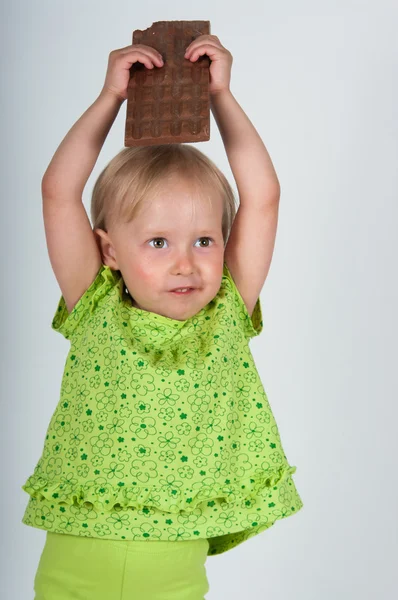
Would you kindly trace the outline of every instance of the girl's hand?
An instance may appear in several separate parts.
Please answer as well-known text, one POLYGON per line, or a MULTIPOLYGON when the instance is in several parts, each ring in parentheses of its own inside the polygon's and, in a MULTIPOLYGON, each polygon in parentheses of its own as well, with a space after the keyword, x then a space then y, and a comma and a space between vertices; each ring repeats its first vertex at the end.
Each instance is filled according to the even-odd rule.
POLYGON ((109 55, 107 71, 104 85, 101 94, 108 93, 112 93, 122 101, 126 100, 128 96, 127 90, 130 77, 130 69, 132 65, 137 62, 144 64, 147 68, 151 69, 155 66, 159 67, 163 66, 163 60, 159 52, 148 46, 140 44, 136 44, 111 51, 109 55))
POLYGON ((188 47, 184 58, 194 62, 202 55, 207 54, 211 60, 210 69, 210 73, 209 92, 211 96, 229 90, 231 75, 231 70, 233 59, 232 54, 225 48, 221 44, 217 36, 211 35, 200 35, 188 47))

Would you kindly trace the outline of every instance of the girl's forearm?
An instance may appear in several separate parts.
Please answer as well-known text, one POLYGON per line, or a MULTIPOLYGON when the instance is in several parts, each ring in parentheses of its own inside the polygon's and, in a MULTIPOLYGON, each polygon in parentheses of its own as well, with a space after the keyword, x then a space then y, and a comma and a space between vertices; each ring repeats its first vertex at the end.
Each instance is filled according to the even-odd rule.
POLYGON ((94 102, 71 128, 57 149, 42 179, 42 189, 43 195, 56 196, 81 197, 86 183, 93 169, 102 147, 123 101, 110 92, 103 91, 94 102))
POLYGON ((264 206, 267 202, 274 201, 279 195, 279 181, 268 152, 261 138, 253 125, 230 91, 229 90, 210 97, 210 106, 222 137, 228 160, 236 182, 241 203, 248 202, 252 205, 264 206))

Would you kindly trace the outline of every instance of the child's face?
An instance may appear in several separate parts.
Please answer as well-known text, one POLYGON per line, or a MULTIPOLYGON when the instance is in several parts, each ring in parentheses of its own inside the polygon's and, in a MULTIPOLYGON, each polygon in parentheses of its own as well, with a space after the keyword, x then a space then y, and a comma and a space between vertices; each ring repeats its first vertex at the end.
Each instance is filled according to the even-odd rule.
POLYGON ((101 238, 104 264, 121 271, 125 284, 136 307, 179 320, 186 320, 198 312, 216 296, 221 284, 224 254, 224 244, 221 225, 223 208, 222 198, 212 198, 212 202, 196 197, 187 184, 176 180, 162 186, 161 191, 153 198, 147 201, 137 216, 129 223, 118 225, 106 233, 102 231, 101 238), (185 287, 195 287, 194 291, 184 294, 174 294, 171 290, 185 287))

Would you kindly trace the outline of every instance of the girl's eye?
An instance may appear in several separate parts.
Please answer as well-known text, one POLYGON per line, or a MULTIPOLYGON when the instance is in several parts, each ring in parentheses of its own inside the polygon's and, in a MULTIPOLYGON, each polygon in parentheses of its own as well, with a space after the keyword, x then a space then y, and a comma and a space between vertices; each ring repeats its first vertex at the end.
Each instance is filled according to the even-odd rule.
MULTIPOLYGON (((165 240, 163 239, 165 238, 154 238, 148 243, 151 243, 153 241, 165 240)), ((160 248, 158 247, 162 248, 162 246, 154 246, 158 248, 160 248)))
POLYGON ((205 246, 201 246, 204 247, 209 247, 210 245, 210 243, 209 242, 213 242, 212 238, 208 237, 202 237, 198 239, 201 240, 207 240, 209 241, 205 246))
MULTIPOLYGON (((210 243, 209 242, 213 242, 212 238, 208 237, 202 237, 198 239, 201 240, 207 240, 209 241, 205 246, 200 246, 203 247, 209 247, 210 245, 210 243)), ((165 241, 165 238, 161 238, 154 238, 148 243, 161 241, 161 242, 165 241)), ((153 247, 162 249, 164 246, 155 245, 155 246, 153 247)))

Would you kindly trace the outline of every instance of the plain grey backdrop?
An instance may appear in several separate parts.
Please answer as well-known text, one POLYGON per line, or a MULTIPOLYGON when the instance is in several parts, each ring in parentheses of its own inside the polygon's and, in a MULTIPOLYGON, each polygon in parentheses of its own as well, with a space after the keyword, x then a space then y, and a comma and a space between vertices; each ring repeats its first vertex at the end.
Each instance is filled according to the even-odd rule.
MULTIPOLYGON (((1 363, 1 509, 2 521, 1 582, 3 600, 33 599, 33 581, 45 539, 45 532, 20 523, 29 497, 21 488, 40 457, 49 420, 57 404, 68 342, 49 327, 61 295, 47 255, 41 207, 41 178, 62 138, 98 95, 104 82, 109 51, 131 44, 133 29, 145 29, 158 20, 211 20, 211 31, 233 55, 231 90, 259 132, 271 156, 281 184, 279 223, 272 265, 261 295, 264 321, 264 332, 250 344, 277 423, 289 462, 297 466, 294 480, 304 502, 303 510, 225 554, 208 558, 206 566, 210 587, 207 600, 254 598, 322 600, 392 599, 397 592, 398 522, 397 445, 397 307, 398 69, 397 4, 392 1, 261 2, 203 1, 191 8, 183 1, 93 1, 15 0, 1 3, 1 198, 2 202, 1 363)), ((123 147, 126 106, 124 102, 86 187, 83 199, 88 211, 94 182, 105 165, 123 147)), ((211 116, 211 141, 197 145, 221 168, 236 189, 217 125, 211 116)))

